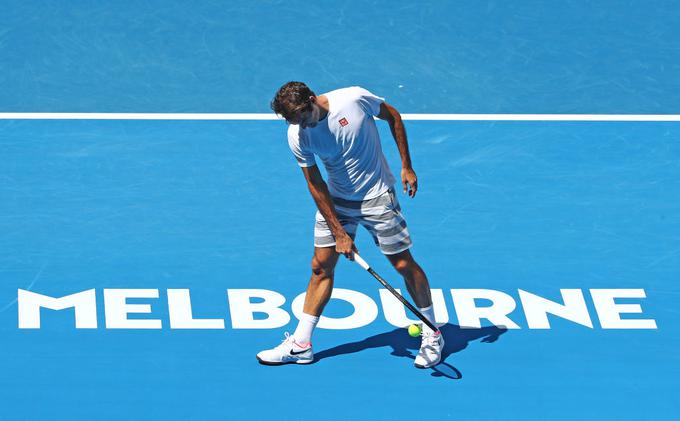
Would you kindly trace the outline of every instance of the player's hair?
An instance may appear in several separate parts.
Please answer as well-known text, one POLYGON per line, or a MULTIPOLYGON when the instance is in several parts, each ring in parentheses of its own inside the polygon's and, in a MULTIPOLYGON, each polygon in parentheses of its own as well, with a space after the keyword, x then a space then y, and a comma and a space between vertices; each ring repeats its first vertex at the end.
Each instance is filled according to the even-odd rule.
POLYGON ((304 112, 311 108, 310 96, 316 96, 314 92, 302 82, 291 81, 283 85, 277 92, 274 98, 271 102, 270 107, 276 114, 280 115, 288 121, 295 118, 298 112, 304 112))

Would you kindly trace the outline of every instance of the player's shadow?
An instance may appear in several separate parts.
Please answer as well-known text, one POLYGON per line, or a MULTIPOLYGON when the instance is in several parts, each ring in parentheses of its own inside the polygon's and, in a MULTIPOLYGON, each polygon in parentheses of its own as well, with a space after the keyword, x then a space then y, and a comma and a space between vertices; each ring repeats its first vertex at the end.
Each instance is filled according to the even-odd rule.
MULTIPOLYGON (((420 337, 410 337, 404 328, 398 328, 391 331, 369 337, 361 341, 344 344, 315 353, 315 363, 319 363, 323 359, 340 355, 356 353, 367 349, 385 347, 391 347, 392 350, 390 354, 396 357, 402 357, 414 359, 420 347, 420 337)), ((491 343, 496 341, 507 329, 503 327, 494 326, 479 328, 465 328, 452 324, 446 324, 440 327, 445 340, 445 345, 440 364, 431 368, 433 377, 445 377, 453 379, 463 378, 461 372, 451 365, 445 362, 447 357, 466 348, 470 342, 481 338, 481 342, 491 343)))

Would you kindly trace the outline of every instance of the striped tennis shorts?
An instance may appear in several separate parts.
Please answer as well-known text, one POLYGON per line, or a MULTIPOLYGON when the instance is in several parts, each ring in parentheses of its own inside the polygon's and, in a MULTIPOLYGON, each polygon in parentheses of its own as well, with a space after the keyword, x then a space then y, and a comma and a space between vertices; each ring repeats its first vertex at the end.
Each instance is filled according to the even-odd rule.
MULTIPOLYGON (((332 197, 338 218, 344 229, 353 240, 356 236, 357 228, 359 224, 365 227, 373 237, 374 241, 384 254, 389 255, 395 254, 410 248, 412 244, 404 217, 393 188, 377 197, 363 201, 351 201, 332 197)), ((336 245, 335 239, 321 213, 317 210, 314 233, 314 241, 315 247, 327 247, 336 245)))

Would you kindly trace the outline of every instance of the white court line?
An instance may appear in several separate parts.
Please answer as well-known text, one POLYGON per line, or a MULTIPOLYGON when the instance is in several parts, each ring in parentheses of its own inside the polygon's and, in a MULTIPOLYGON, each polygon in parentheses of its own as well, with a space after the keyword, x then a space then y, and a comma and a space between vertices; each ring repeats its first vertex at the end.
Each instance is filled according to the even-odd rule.
MULTIPOLYGON (((680 122, 680 115, 624 114, 412 114, 406 113, 401 115, 404 120, 439 121, 618 121, 641 122, 647 121, 656 122, 680 122)), ((0 113, 0 120, 16 119, 45 120, 219 120, 239 120, 243 121, 256 120, 279 120, 277 116, 272 113, 0 113)))

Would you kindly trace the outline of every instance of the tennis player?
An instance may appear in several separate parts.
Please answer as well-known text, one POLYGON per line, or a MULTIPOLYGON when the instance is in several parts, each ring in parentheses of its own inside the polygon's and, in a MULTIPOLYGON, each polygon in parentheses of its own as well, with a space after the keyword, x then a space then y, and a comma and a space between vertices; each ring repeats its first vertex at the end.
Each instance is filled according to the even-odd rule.
MULTIPOLYGON (((307 289, 302 316, 292 337, 289 333, 280 345, 256 354, 260 363, 270 365, 311 363, 314 359, 311 340, 313 331, 332 292, 335 266, 341 254, 353 261, 353 253, 357 251, 354 241, 358 225, 365 227, 371 234, 376 244, 398 272, 403 276, 409 293, 424 316, 434 323, 434 314, 429 284, 426 276, 409 251, 412 242, 394 190, 395 179, 383 154, 374 115, 388 122, 402 160, 401 179, 403 191, 413 198, 418 190, 418 179, 412 167, 405 129, 399 112, 381 98, 360 87, 341 88, 318 96, 302 82, 289 82, 281 87, 271 103, 271 108, 289 123, 288 134, 289 147, 302 170, 310 192, 317 206, 314 231, 314 253, 311 263, 312 274, 307 289), (328 183, 324 181, 315 160, 315 155, 322 161, 327 171, 328 183)), ((420 349, 414 364, 419 368, 431 367, 440 362, 444 341, 440 332, 423 326, 420 349)))

